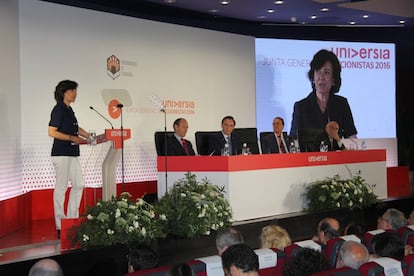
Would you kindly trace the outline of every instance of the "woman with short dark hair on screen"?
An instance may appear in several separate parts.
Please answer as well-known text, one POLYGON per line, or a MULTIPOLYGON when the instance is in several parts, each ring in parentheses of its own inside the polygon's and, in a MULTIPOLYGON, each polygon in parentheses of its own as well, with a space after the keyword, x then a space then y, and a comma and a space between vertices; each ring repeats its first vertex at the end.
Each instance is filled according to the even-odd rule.
POLYGON ((291 125, 290 136, 297 138, 298 130, 304 128, 321 129, 321 133, 328 122, 333 121, 339 122, 340 132, 344 138, 356 138, 357 131, 354 122, 351 110, 348 102, 346 98, 335 94, 339 92, 341 85, 341 66, 337 57, 333 52, 322 49, 315 54, 310 64, 310 70, 308 73, 308 77, 311 83, 312 91, 307 97, 299 101, 294 104, 293 116, 291 125))

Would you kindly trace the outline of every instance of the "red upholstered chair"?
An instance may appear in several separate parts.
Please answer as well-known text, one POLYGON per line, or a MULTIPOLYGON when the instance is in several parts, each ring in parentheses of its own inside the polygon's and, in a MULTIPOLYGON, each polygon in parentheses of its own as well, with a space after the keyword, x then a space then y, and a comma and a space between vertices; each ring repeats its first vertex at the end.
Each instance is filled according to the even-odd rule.
POLYGON ((398 229, 397 231, 401 238, 405 246, 406 244, 410 245, 414 247, 414 230, 411 228, 406 226, 398 229))
POLYGON ((369 253, 373 253, 373 249, 371 243, 372 238, 377 234, 384 232, 386 231, 382 230, 373 230, 365 233, 364 236, 365 244, 369 252, 369 253))
POLYGON ((328 241, 322 252, 333 268, 334 267, 336 266, 337 258, 338 253, 343 243, 347 240, 351 240, 359 242, 361 242, 361 239, 355 235, 345 235, 347 236, 336 237, 338 238, 333 238, 329 240, 328 241))
MULTIPOLYGON (((406 270, 406 265, 402 262, 397 261, 391 258, 385 257, 380 257, 382 258, 377 258, 372 261, 369 262, 362 265, 359 269, 359 272, 360 270, 362 276, 384 276, 387 269, 387 266, 392 264, 391 268, 392 268, 393 273, 397 272, 395 269, 394 265, 397 264, 404 276, 405 274, 406 276, 407 268, 406 270)), ((398 275, 399 274, 392 274, 394 275, 398 275)))
POLYGON ((192 269, 195 274, 195 275, 200 276, 205 276, 207 275, 206 268, 206 264, 202 262, 199 260, 192 260, 186 263, 192 268, 192 269))
POLYGON ((323 271, 312 274, 312 276, 361 276, 361 273, 357 270, 347 267, 343 267, 341 268, 337 268, 323 271))
POLYGON ((406 274, 404 275, 413 276, 414 276, 414 254, 410 254, 406 256, 405 256, 403 260, 403 262, 406 266, 406 274))
POLYGON ((384 276, 384 268, 378 264, 374 262, 371 261, 362 265, 359 269, 359 271, 361 274, 361 276, 384 276))

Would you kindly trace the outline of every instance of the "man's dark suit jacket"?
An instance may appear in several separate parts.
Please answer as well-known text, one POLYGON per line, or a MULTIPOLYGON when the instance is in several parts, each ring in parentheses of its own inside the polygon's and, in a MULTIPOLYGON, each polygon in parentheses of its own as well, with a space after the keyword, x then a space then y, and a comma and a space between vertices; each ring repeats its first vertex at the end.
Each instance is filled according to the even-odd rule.
MULTIPOLYGON (((262 154, 268 154, 275 153, 279 153, 279 149, 275 133, 273 133, 268 135, 263 138, 263 143, 262 154)), ((283 138, 285 142, 286 146, 286 151, 289 152, 291 152, 289 150, 290 144, 293 140, 288 137, 287 134, 288 133, 283 132, 283 138)))
MULTIPOLYGON (((221 155, 221 150, 224 148, 226 141, 221 131, 219 133, 211 135, 209 141, 209 154, 216 155, 221 155)), ((234 134, 231 134, 231 139, 232 155, 237 155, 241 154, 242 148, 242 146, 241 141, 239 136, 234 134)))
POLYGON ((340 148, 336 140, 333 140, 332 145, 329 138, 329 136, 325 133, 327 132, 324 132, 317 136, 317 137, 315 140, 315 150, 318 151, 320 150, 320 145, 323 140, 324 142, 324 143, 328 145, 328 151, 332 151, 341 150, 345 149, 344 143, 340 148))
MULTIPOLYGON (((167 154, 165 155, 172 156, 186 156, 185 150, 180 141, 179 142, 173 134, 172 136, 168 137, 167 144, 167 154)), ((190 141, 185 139, 184 139, 186 142, 188 147, 189 153, 189 155, 194 156, 195 154, 194 150, 190 141)))

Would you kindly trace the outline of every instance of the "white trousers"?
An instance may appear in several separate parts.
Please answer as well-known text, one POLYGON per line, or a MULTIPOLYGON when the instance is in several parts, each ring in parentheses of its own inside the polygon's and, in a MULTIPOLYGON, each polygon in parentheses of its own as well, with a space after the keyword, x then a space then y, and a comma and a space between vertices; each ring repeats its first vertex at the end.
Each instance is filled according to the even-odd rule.
POLYGON ((79 158, 75 156, 52 156, 52 162, 55 168, 56 176, 56 182, 53 196, 54 206, 54 212, 56 229, 61 230, 61 218, 79 218, 79 208, 82 197, 82 195, 84 184, 79 158), (64 208, 65 197, 69 182, 70 181, 72 186, 67 207, 67 215, 65 215, 64 208))

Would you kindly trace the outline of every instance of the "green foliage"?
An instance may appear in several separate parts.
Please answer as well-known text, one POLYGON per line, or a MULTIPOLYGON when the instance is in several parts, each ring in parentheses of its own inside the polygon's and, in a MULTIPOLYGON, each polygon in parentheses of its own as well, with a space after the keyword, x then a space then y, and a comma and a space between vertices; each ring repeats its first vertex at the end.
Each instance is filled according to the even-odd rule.
POLYGON ((196 175, 192 174, 188 172, 183 179, 178 180, 167 194, 161 198, 156 206, 156 210, 160 213, 166 214, 168 218, 169 229, 169 233, 178 237, 186 237, 191 238, 203 235, 209 235, 211 230, 216 230, 231 225, 232 213, 228 200, 224 196, 224 188, 211 184, 207 179, 203 179, 201 182, 197 182, 196 175))
POLYGON ((100 201, 88 210, 86 218, 79 227, 77 233, 77 238, 82 247, 86 248, 92 246, 106 246, 120 244, 125 244, 131 246, 166 236, 167 219, 165 214, 156 213, 154 207, 146 202, 142 198, 138 198, 134 203, 130 201, 131 195, 128 193, 122 193, 119 199, 114 197, 108 201, 100 201))
POLYGON ((320 180, 310 183, 306 188, 305 196, 308 201, 307 211, 312 212, 337 209, 342 208, 351 210, 362 209, 373 206, 378 204, 378 197, 374 194, 373 189, 376 185, 369 185, 361 176, 359 171, 356 175, 349 179, 342 179, 338 174, 333 177, 328 177, 324 180, 320 180))

